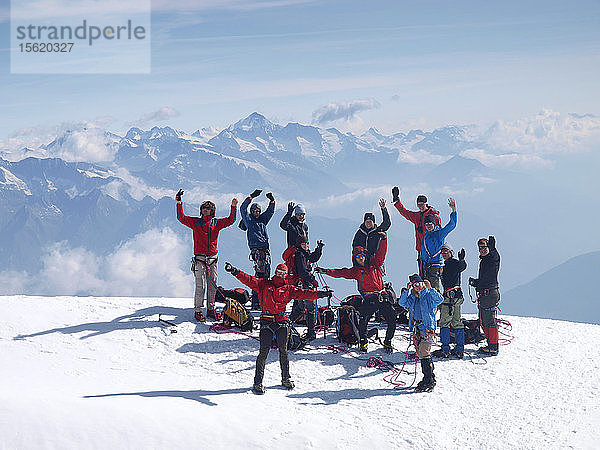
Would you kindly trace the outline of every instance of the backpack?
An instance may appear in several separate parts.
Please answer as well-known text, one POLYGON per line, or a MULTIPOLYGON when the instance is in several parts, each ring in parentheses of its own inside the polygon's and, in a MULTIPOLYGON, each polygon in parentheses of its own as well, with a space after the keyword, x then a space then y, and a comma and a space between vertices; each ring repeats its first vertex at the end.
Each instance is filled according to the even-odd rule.
MULTIPOLYGON (((332 309, 326 306, 320 306, 317 310, 316 324, 320 326, 326 326, 328 327, 332 325, 335 319, 334 313, 332 309)), ((306 310, 294 321, 295 324, 302 325, 306 326, 306 310)))
MULTIPOLYGON (((290 324, 289 327, 287 346, 287 349, 293 351, 302 349, 306 343, 306 340, 304 340, 294 326, 290 324)), ((278 347, 276 336, 274 334, 271 346, 272 349, 277 349, 278 347)))
POLYGON ((359 323, 359 315, 356 309, 350 305, 339 306, 337 310, 336 333, 339 342, 347 344, 349 346, 359 344, 359 333, 358 329, 359 323))
POLYGON ((250 294, 246 289, 242 288, 236 288, 229 290, 222 287, 218 285, 215 295, 215 302, 221 302, 226 303, 227 299, 234 299, 239 303, 243 305, 247 303, 250 299, 250 294))
MULTIPOLYGON (((464 328, 465 340, 465 344, 475 344, 480 342, 485 339, 485 335, 481 332, 480 327, 480 323, 479 319, 468 320, 463 318, 462 320, 464 328)), ((451 329, 451 342, 454 342, 454 333, 451 329)))
POLYGON ((355 308, 357 310, 359 309, 362 303, 362 296, 358 294, 354 294, 356 295, 351 295, 347 297, 342 301, 341 302, 341 306, 351 306, 355 308))
POLYGON ((240 328, 244 332, 252 331, 254 327, 254 318, 246 308, 236 300, 231 298, 226 298, 226 304, 223 310, 223 324, 240 328))

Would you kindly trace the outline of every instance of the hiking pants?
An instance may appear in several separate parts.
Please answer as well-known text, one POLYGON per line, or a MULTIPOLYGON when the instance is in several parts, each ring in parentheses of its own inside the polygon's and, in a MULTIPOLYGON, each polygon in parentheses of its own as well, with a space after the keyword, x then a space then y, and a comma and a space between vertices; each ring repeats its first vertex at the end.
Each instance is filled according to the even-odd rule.
POLYGON ((441 293, 440 288, 440 279, 442 270, 442 266, 431 265, 427 265, 424 271, 425 275, 424 279, 428 279, 432 287, 441 293))
POLYGON ((256 367, 254 380, 254 384, 261 384, 263 380, 266 361, 274 336, 276 337, 279 353, 279 357, 281 369, 282 380, 290 379, 289 368, 289 359, 287 345, 289 334, 289 324, 286 320, 281 322, 262 320, 260 322, 260 335, 259 333, 260 348, 256 363, 256 367))
MULTIPOLYGON (((250 248, 250 256, 254 264, 255 276, 258 278, 268 279, 270 276, 270 266, 271 262, 270 253, 269 249, 250 248)), ((259 305, 258 294, 254 291, 252 291, 251 298, 251 304, 253 308, 258 309, 259 305)))
POLYGON ((499 303, 500 297, 498 288, 488 289, 482 291, 478 291, 478 295, 477 299, 479 311, 479 316, 484 333, 487 339, 489 344, 498 344, 497 309, 499 303))
POLYGON ((434 342, 434 337, 435 335, 434 330, 427 330, 426 332, 422 331, 415 331, 415 345, 417 357, 420 359, 430 358, 430 353, 432 345, 434 342))
POLYGON ((306 309, 306 315, 305 315, 307 327, 307 333, 310 337, 315 334, 316 308, 315 301, 294 300, 290 317, 290 322, 294 323, 302 314, 306 309))
MULTIPOLYGON (((460 329, 464 327, 461 319, 461 306, 464 301, 464 298, 461 293, 458 297, 452 298, 447 298, 447 292, 444 296, 444 300, 440 307, 440 317, 438 324, 440 328, 452 327, 454 329, 460 329)), ((457 291, 449 291, 453 293, 457 291)))
POLYGON ((195 312, 201 312, 204 305, 204 299, 206 291, 208 291, 208 304, 207 309, 210 310, 215 308, 215 299, 218 265, 218 256, 214 255, 210 256, 206 255, 196 255, 194 265, 195 284, 194 305, 195 312))
POLYGON ((378 310, 382 313, 387 323, 387 327, 385 341, 390 342, 394 335, 396 327, 396 313, 391 302, 387 301, 387 296, 380 294, 374 294, 365 296, 361 305, 359 308, 360 317, 359 324, 360 343, 366 342, 367 325, 373 314, 378 310))

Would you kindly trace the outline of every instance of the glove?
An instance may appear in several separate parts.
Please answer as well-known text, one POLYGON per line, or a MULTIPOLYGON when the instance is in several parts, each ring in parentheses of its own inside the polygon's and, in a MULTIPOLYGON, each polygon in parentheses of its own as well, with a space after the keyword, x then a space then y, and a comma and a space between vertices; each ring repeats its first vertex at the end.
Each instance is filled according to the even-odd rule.
POLYGON ((478 280, 472 277, 469 277, 468 284, 471 286, 476 287, 477 281, 478 280))
POLYGON ((400 200, 399 195, 400 194, 399 189, 397 186, 394 186, 392 189, 392 193, 393 201, 394 203, 400 200))
POLYGON ((495 245, 496 241, 494 236, 490 235, 488 238, 488 244, 489 248, 495 248, 495 245))
POLYGON ((262 192, 262 190, 258 189, 257 189, 253 191, 250 195, 251 198, 255 198, 259 196, 262 192))
POLYGON ((318 297, 319 298, 331 298, 332 296, 333 291, 329 290, 324 290, 326 291, 317 291, 318 297))
POLYGON ((325 244, 324 244, 322 240, 318 240, 317 243, 317 248, 321 248, 324 247, 325 244))
POLYGON ((266 194, 266 196, 269 200, 269 201, 274 203, 275 201, 275 200, 272 193, 270 192, 266 194))
POLYGON ((228 262, 226 262, 224 267, 226 271, 230 273, 234 276, 236 276, 240 271, 230 263, 228 262))
POLYGON ((458 256, 459 260, 463 261, 465 259, 465 255, 466 253, 464 248, 462 249, 458 252, 458 256))
POLYGON ((175 198, 177 202, 181 202, 181 198, 183 194, 184 191, 182 189, 178 189, 180 190, 176 193, 175 198))
POLYGON ((314 272, 320 274, 325 274, 327 269, 322 268, 317 266, 317 267, 314 268, 314 272))
POLYGON ((291 214, 295 206, 295 203, 293 202, 289 202, 288 205, 288 213, 291 214))

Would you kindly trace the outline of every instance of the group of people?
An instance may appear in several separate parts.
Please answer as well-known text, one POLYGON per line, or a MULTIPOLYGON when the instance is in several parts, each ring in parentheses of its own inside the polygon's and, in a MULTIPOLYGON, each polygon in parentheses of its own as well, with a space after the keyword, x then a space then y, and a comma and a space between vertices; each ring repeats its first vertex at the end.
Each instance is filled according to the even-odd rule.
MULTIPOLYGON (((359 349, 364 352, 368 351, 367 324, 374 313, 379 310, 386 320, 387 328, 383 346, 386 352, 393 352, 392 340, 396 326, 395 302, 409 310, 409 327, 414 333, 417 355, 421 362, 423 378, 416 387, 417 391, 431 391, 435 385, 431 348, 435 341, 436 311, 440 310, 440 333, 441 349, 432 354, 442 358, 463 357, 465 337, 460 309, 464 299, 461 287, 461 273, 466 269, 465 250, 461 249, 455 258, 453 249, 445 240, 457 224, 456 202, 452 197, 447 201, 451 211, 448 223, 442 227, 439 212, 427 203, 425 195, 417 196, 418 211, 407 210, 401 202, 399 187, 393 187, 392 200, 399 213, 414 224, 417 255, 418 273, 411 275, 399 298, 392 298, 384 283, 384 265, 387 252, 387 231, 392 226, 385 199, 379 199, 383 222, 377 226, 373 212, 366 212, 352 242, 352 268, 329 269, 313 266, 321 257, 324 244, 319 240, 314 251, 310 251, 306 210, 303 205, 290 202, 280 225, 287 235, 287 248, 282 257, 285 262, 276 266, 274 277, 270 277, 271 259, 267 226, 274 213, 276 203, 272 193, 265 194, 270 203, 265 211, 254 201, 263 191, 257 188, 241 203, 239 227, 246 232, 249 250, 255 273, 253 277, 226 262, 224 269, 252 290, 252 307, 260 310, 260 348, 256 366, 253 391, 258 394, 264 393, 263 380, 265 363, 271 343, 276 339, 279 350, 283 386, 293 390, 294 384, 290 377, 287 347, 290 320, 295 321, 302 313, 306 314, 307 340, 315 339, 316 299, 332 297, 331 289, 319 290, 314 273, 355 280, 362 300, 359 309, 359 349), (454 331, 455 347, 450 351, 451 327, 454 331), (287 304, 294 301, 289 319, 286 310, 287 304)), ((200 218, 184 215, 182 201, 183 190, 176 194, 178 220, 193 230, 194 254, 192 269, 195 275, 194 317, 202 323, 206 318, 219 319, 214 303, 218 262, 217 245, 219 231, 235 222, 237 199, 232 199, 229 217, 215 219, 215 205, 209 201, 202 203, 200 218), (203 313, 205 292, 209 294, 206 317, 203 313)), ((478 239, 480 262, 478 278, 469 278, 469 284, 476 288, 480 319, 488 344, 478 350, 491 357, 498 354, 498 333, 496 314, 499 298, 497 278, 500 260, 494 237, 478 239)))

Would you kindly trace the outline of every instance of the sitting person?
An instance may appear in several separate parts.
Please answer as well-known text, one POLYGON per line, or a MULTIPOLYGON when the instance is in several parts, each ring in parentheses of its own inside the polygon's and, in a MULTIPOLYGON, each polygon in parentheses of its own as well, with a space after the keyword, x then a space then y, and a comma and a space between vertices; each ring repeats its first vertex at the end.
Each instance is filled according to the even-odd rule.
POLYGON ((386 293, 381 271, 381 267, 384 262, 387 251, 387 241, 385 232, 381 232, 381 240, 376 253, 370 262, 366 263, 367 251, 364 247, 354 247, 352 254, 353 258, 353 268, 329 269, 315 268, 315 272, 325 274, 337 278, 353 279, 357 281, 359 291, 363 299, 359 308, 360 318, 359 322, 360 350, 366 352, 368 348, 366 332, 368 322, 376 310, 381 310, 387 322, 387 328, 384 343, 384 350, 388 353, 393 353, 392 340, 396 327, 396 314, 392 304, 395 299, 390 299, 386 293))

